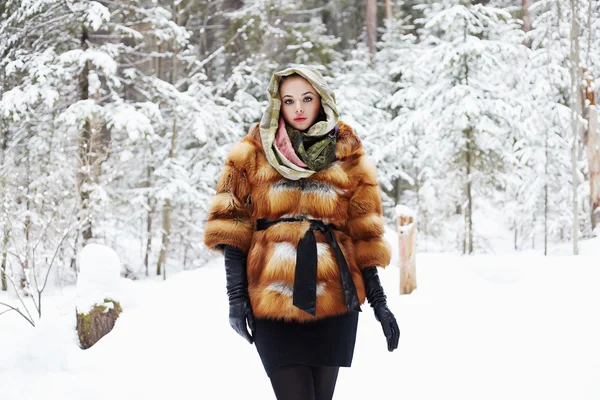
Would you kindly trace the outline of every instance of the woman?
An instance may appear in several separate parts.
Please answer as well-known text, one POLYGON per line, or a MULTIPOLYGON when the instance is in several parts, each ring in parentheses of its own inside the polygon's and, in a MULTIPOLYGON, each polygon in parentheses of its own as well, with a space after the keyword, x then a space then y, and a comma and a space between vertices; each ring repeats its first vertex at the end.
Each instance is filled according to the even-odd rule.
POLYGON ((253 126, 245 137, 232 147, 217 185, 205 229, 205 245, 210 249, 224 252, 231 325, 240 335, 255 344, 278 399, 331 399, 340 366, 351 367, 360 306, 367 298, 383 328, 389 352, 397 348, 400 333, 395 318, 387 306, 376 268, 389 265, 391 252, 389 245, 383 238, 384 230, 381 200, 374 167, 368 159, 351 127, 339 120, 334 95, 319 72, 311 68, 302 66, 274 73, 268 89, 269 104, 260 123, 253 126))

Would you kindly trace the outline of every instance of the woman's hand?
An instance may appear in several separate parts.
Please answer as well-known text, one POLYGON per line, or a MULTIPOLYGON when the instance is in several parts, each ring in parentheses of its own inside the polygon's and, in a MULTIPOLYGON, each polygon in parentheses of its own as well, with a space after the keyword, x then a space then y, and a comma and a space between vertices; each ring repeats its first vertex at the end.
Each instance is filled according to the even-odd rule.
POLYGON ((386 337, 388 346, 388 351, 392 352, 394 350, 398 347, 400 332, 398 325, 395 318, 393 314, 385 304, 384 306, 374 308, 375 315, 377 320, 381 323, 385 337, 386 337))
POLYGON ((229 319, 229 323, 234 330, 251 344, 252 344, 254 340, 253 336, 248 331, 248 325, 252 333, 254 333, 255 327, 253 314, 248 296, 244 297, 241 297, 233 301, 230 300, 229 319))
POLYGON ((246 272, 246 258, 240 249, 236 247, 228 245, 221 245, 224 251, 227 287, 227 292, 229 300, 229 320, 231 327, 251 344, 254 340, 253 336, 248 331, 247 324, 253 333, 255 329, 254 317, 252 311, 248 292, 248 288, 246 272))
POLYGON ((387 341, 388 351, 394 351, 398 346, 400 331, 398 325, 394 316, 388 307, 385 294, 380 282, 376 267, 367 267, 362 272, 367 298, 371 306, 374 310, 376 319, 381 323, 383 331, 387 341))

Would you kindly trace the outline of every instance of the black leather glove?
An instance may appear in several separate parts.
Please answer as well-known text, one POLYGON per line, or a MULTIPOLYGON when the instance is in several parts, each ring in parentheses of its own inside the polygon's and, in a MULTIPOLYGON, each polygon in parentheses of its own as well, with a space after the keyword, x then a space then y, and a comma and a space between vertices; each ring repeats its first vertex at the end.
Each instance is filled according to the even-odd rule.
POLYGON ((227 287, 227 292, 229 299, 229 323, 234 330, 252 344, 254 340, 252 335, 248 332, 247 323, 253 334, 255 329, 254 317, 252 311, 248 291, 248 285, 246 271, 246 258, 239 248, 232 246, 223 244, 219 246, 224 250, 227 287))
POLYGON ((365 284, 366 295, 370 305, 373 309, 377 320, 381 323, 385 337, 386 337, 388 346, 388 351, 392 351, 398 347, 400 332, 398 325, 394 316, 387 305, 386 298, 377 271, 377 267, 367 267, 362 272, 363 279, 365 284))

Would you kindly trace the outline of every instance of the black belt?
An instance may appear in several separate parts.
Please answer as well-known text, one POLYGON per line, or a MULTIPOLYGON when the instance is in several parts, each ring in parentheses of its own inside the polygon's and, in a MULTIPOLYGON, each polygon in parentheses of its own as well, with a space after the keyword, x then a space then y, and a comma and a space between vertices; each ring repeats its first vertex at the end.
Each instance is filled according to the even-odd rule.
POLYGON ((310 227, 302 239, 298 242, 293 297, 293 305, 314 316, 316 312, 317 263, 317 251, 316 240, 313 230, 319 230, 325 234, 329 245, 333 248, 338 265, 347 308, 352 311, 361 311, 355 285, 353 281, 346 261, 333 233, 334 225, 326 224, 320 220, 296 218, 282 218, 277 220, 257 219, 257 231, 264 230, 280 222, 293 222, 306 220, 310 222, 310 227))

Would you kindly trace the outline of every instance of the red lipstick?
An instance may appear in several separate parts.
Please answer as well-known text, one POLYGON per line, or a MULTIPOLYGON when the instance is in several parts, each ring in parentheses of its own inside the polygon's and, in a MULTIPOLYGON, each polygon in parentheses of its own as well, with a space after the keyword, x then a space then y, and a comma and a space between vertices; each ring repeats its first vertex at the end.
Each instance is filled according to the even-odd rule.
POLYGON ((300 122, 306 120, 307 118, 303 116, 299 116, 295 118, 294 117, 294 121, 296 121, 300 122))

